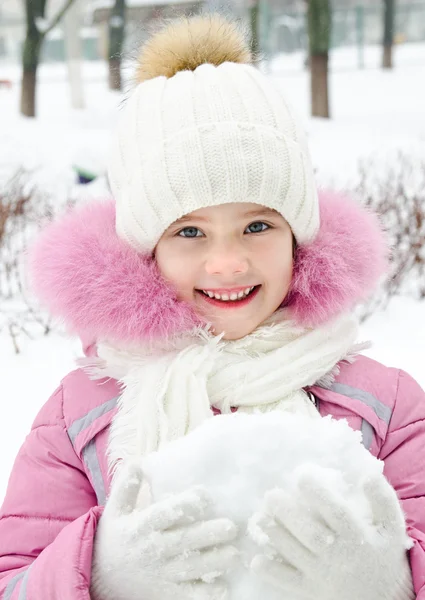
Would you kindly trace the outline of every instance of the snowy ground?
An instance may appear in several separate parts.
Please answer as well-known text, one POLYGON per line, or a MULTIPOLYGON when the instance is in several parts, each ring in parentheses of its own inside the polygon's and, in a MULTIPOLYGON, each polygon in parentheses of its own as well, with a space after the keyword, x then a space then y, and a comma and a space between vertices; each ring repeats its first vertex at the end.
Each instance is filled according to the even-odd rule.
MULTIPOLYGON (((423 75, 425 60, 425 45, 398 47, 396 55, 396 70, 384 73, 379 68, 379 50, 372 47, 365 52, 366 70, 356 70, 356 49, 335 51, 332 62, 331 95, 333 119, 329 122, 308 119, 308 77, 301 68, 303 57, 299 54, 274 59, 272 73, 306 121, 313 157, 320 181, 332 180, 341 186, 349 185, 355 178, 358 159, 378 158, 383 162, 396 149, 402 149, 416 156, 425 156, 425 81, 423 75)), ((73 185, 72 164, 101 172, 104 168, 110 132, 121 97, 106 90, 106 72, 104 64, 84 64, 84 72, 87 108, 82 112, 70 109, 65 67, 61 65, 45 65, 41 68, 37 120, 27 120, 18 116, 19 68, 0 64, 0 79, 9 78, 14 82, 11 90, 0 88, 0 177, 6 177, 16 165, 38 166, 38 182, 63 197, 73 185)), ((78 341, 55 334, 37 341, 25 343, 19 356, 14 355, 10 339, 0 336, 3 412, 0 424, 0 502, 3 496, 14 457, 38 409, 57 385, 61 376, 71 369, 75 358, 80 351, 78 341)), ((402 367, 412 373, 425 387, 425 371, 423 367, 425 356, 425 305, 406 298, 395 298, 386 311, 375 315, 362 328, 362 339, 373 339, 374 345, 368 354, 389 365, 402 367)), ((101 183, 92 193, 99 193, 103 188, 101 183)))

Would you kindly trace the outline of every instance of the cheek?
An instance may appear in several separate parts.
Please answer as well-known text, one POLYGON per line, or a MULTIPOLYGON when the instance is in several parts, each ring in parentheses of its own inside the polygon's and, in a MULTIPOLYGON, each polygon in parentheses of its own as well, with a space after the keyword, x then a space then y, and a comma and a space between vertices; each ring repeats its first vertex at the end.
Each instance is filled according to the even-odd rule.
POLYGON ((284 240, 276 243, 269 247, 262 257, 262 261, 265 270, 264 273, 269 287, 275 291, 277 295, 286 293, 291 283, 293 268, 292 245, 292 241, 284 240))
POLYGON ((193 296, 193 289, 195 286, 194 269, 186 255, 182 256, 182 253, 178 252, 175 248, 171 248, 165 244, 161 245, 159 244, 156 249, 155 256, 158 267, 161 274, 176 290, 178 298, 184 300, 190 300, 193 296))
POLYGON ((271 287, 273 291, 273 300, 276 305, 280 305, 286 297, 289 291, 291 286, 292 276, 292 258, 290 262, 289 260, 286 264, 281 264, 276 270, 273 275, 273 279, 271 287))

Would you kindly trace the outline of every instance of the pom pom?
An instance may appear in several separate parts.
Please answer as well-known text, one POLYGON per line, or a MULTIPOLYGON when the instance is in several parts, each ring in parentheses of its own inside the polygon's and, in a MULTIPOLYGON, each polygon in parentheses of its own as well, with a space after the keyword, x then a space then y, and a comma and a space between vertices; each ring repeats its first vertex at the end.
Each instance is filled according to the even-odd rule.
POLYGON ((142 47, 137 63, 136 78, 137 83, 160 76, 170 78, 180 71, 194 70, 199 66, 206 63, 218 66, 224 62, 247 63, 252 62, 252 56, 247 38, 239 25, 217 14, 206 16, 199 16, 177 19, 152 36, 142 47))

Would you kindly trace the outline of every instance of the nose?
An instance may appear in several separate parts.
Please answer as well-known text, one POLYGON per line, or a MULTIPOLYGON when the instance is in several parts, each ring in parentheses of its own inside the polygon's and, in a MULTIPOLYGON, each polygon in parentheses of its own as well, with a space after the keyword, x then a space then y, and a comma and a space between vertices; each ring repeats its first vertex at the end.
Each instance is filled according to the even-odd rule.
POLYGON ((241 244, 236 241, 223 241, 210 247, 205 263, 206 272, 211 275, 216 275, 231 276, 244 274, 248 271, 249 265, 249 260, 246 249, 241 244))

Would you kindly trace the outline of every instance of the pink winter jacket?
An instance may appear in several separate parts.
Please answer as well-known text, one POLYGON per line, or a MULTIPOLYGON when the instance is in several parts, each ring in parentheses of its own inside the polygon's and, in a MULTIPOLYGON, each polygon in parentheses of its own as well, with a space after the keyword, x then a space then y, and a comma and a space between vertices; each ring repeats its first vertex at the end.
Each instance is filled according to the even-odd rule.
MULTIPOLYGON (((0 600, 88 600, 94 535, 110 486, 107 470, 106 450, 109 426, 115 413, 119 388, 114 380, 94 382, 80 369, 67 376, 40 412, 16 459, 5 500, 0 515, 0 600)), ((425 454, 425 394, 414 380, 403 371, 388 368, 366 357, 359 357, 353 365, 343 364, 340 374, 330 390, 312 387, 321 414, 346 419, 352 428, 362 431, 364 446, 385 463, 385 474, 402 501, 407 520, 408 532, 415 542, 410 554, 416 594, 419 600, 425 600, 425 470, 423 462, 425 454)))

